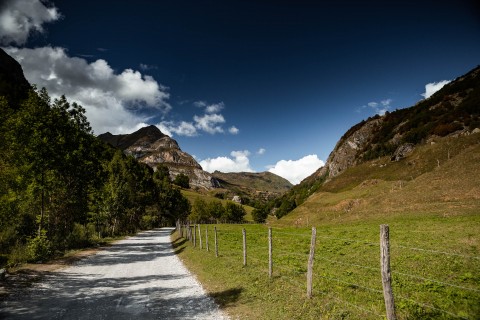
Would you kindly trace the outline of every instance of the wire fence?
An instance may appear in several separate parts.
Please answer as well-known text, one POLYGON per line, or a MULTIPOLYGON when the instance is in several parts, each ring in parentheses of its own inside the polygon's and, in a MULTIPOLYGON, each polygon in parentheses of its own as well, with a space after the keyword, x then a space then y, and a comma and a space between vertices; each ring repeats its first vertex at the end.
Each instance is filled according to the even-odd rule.
POLYGON ((415 247, 397 243, 390 244, 387 238, 388 270, 384 270, 385 266, 379 262, 379 250, 384 260, 385 243, 375 243, 368 239, 353 239, 323 235, 316 235, 316 231, 289 232, 281 229, 257 230, 251 232, 243 226, 237 226, 237 229, 217 227, 177 224, 179 235, 190 240, 195 248, 199 248, 199 240, 203 238, 203 243, 208 241, 220 259, 230 260, 234 263, 241 263, 243 258, 243 264, 269 272, 265 275, 275 281, 279 278, 306 292, 307 298, 314 298, 322 298, 348 307, 357 315, 378 318, 396 319, 398 315, 403 318, 479 319, 480 309, 480 256, 415 247), (438 278, 438 270, 430 270, 444 264, 444 270, 451 270, 442 278, 438 278), (390 289, 386 288, 386 282, 390 282, 390 289), (390 259, 390 246, 393 251, 390 259), (436 259, 431 255, 441 257, 436 259))

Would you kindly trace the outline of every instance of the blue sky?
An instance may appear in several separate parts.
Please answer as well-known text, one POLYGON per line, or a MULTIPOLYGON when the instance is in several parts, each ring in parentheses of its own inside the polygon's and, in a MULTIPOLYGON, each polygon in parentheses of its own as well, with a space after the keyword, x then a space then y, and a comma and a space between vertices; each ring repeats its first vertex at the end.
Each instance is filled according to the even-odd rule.
POLYGON ((422 99, 428 84, 452 80, 480 64, 480 10, 475 1, 351 1, 262 0, 214 1, 71 1, 7 0, 0 5, 0 40, 3 47, 20 62, 30 82, 46 87, 53 96, 63 95, 84 105, 95 132, 129 133, 145 124, 155 124, 178 141, 183 150, 195 156, 207 171, 272 171, 296 183, 322 165, 343 133, 356 123, 375 114, 410 106, 422 99))

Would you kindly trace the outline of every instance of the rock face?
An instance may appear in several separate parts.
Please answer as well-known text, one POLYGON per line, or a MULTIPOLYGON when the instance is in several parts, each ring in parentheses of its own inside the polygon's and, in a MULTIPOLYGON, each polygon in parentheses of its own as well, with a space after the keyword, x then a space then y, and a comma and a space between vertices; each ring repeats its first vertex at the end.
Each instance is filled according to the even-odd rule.
POLYGON ((432 137, 458 136, 473 133, 480 124, 480 109, 477 102, 480 97, 480 67, 478 67, 446 85, 429 98, 420 101, 414 106, 394 111, 381 116, 378 115, 354 126, 345 133, 327 159, 325 166, 306 179, 311 182, 321 178, 327 181, 349 168, 366 161, 389 155, 392 161, 399 161, 409 155, 415 146, 426 142, 432 137))
POLYGON ((378 118, 364 123, 361 127, 356 130, 349 136, 339 141, 335 147, 334 152, 331 153, 328 158, 325 166, 318 170, 320 176, 328 172, 328 177, 334 177, 346 169, 359 163, 359 154, 370 142, 373 136, 374 132, 378 129, 382 122, 382 118, 378 118))
POLYGON ((391 158, 392 161, 398 161, 404 158, 412 152, 415 146, 414 144, 410 143, 407 143, 400 145, 395 151, 392 157, 391 158))
POLYGON ((123 150, 125 154, 133 156, 139 161, 144 163, 154 168, 161 163, 166 165, 169 169, 172 180, 180 173, 187 175, 190 179, 190 186, 195 187, 208 189, 217 187, 218 183, 208 172, 204 171, 193 157, 180 149, 177 141, 162 133, 157 127, 152 125, 141 129, 131 134, 123 135, 114 135, 108 132, 97 136, 102 140, 119 149, 123 150))
POLYGON ((9 103, 12 108, 16 108, 17 104, 23 99, 27 97, 30 86, 23 73, 23 71, 19 63, 2 49, 0 47, 0 96, 5 96, 9 103))

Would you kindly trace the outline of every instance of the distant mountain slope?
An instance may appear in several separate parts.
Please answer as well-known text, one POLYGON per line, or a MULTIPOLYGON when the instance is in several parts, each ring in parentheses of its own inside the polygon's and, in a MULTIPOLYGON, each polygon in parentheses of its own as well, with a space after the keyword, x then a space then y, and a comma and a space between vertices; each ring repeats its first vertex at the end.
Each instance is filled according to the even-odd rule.
POLYGON ((287 225, 295 225, 340 223, 378 219, 382 221, 399 216, 421 217, 423 215, 435 215, 441 217, 447 217, 465 214, 478 214, 480 207, 480 132, 468 135, 434 138, 427 144, 420 145, 410 154, 400 161, 391 161, 388 156, 366 162, 347 169, 341 174, 334 177, 328 182, 318 187, 317 191, 291 212, 276 223, 287 225))
POLYGON ((375 116, 359 123, 348 130, 338 142, 328 158, 325 165, 286 194, 276 204, 278 216, 283 216, 302 203, 322 186, 348 169, 357 166, 370 160, 386 157, 396 160, 404 158, 419 146, 439 137, 467 135, 480 128, 480 66, 448 84, 429 98, 421 101, 412 107, 394 111, 383 116, 375 116))
POLYGON ((20 101, 26 98, 28 94, 28 90, 30 89, 30 85, 24 76, 22 68, 18 62, 9 55, 2 49, 0 47, 0 96, 5 96, 9 103, 12 108, 16 109, 20 101))
POLYGON ((257 199, 268 200, 279 196, 288 191, 293 185, 287 180, 279 176, 269 172, 253 173, 249 172, 231 173, 223 173, 216 170, 212 175, 219 183, 221 187, 229 190, 232 194, 250 198, 251 199, 257 199))
POLYGON ((202 170, 202 168, 191 155, 181 150, 178 144, 175 140, 164 134, 154 125, 142 128, 132 134, 120 135, 114 135, 108 132, 97 136, 102 140, 123 151, 127 154, 134 156, 139 161, 145 163, 154 168, 160 163, 165 164, 169 169, 172 178, 181 173, 190 177, 190 186, 206 189, 214 188, 218 185, 209 173, 202 170))

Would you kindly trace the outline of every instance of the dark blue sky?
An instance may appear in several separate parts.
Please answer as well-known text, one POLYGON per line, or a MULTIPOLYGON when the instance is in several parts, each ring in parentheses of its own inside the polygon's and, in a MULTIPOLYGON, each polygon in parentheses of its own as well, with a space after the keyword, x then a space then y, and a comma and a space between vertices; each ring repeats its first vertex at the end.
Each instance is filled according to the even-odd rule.
POLYGON ((170 95, 167 101, 172 109, 166 114, 152 108, 130 107, 129 112, 150 116, 148 123, 156 124, 163 123, 184 150, 209 164, 218 157, 230 158, 241 169, 245 169, 245 158, 236 157, 230 152, 248 150, 248 168, 260 172, 282 160, 297 160, 314 153, 324 162, 342 134, 354 124, 379 112, 411 106, 422 98, 427 83, 450 80, 465 73, 480 63, 480 10, 474 1, 344 1, 263 1, 144 1, 59 1, 52 2, 63 18, 45 26, 46 32, 33 36, 25 46, 30 48, 48 46, 66 48, 70 57, 79 57, 90 63, 102 58, 118 74, 129 68, 153 77, 170 95), (223 117, 222 132, 209 133, 198 129, 193 137, 175 131, 182 121, 197 126, 193 116, 202 116, 202 106, 222 103, 222 107, 214 113, 223 117), (239 130, 234 134, 227 132, 232 126, 239 130))

